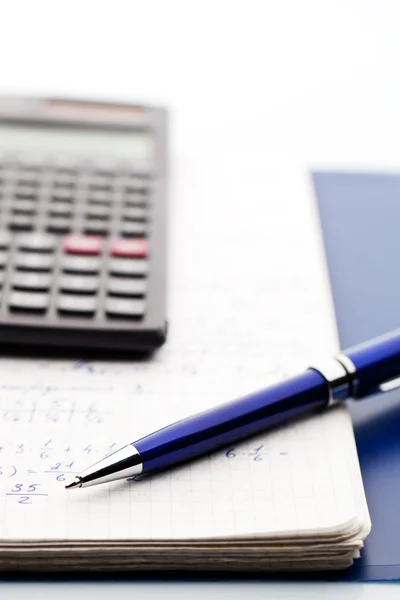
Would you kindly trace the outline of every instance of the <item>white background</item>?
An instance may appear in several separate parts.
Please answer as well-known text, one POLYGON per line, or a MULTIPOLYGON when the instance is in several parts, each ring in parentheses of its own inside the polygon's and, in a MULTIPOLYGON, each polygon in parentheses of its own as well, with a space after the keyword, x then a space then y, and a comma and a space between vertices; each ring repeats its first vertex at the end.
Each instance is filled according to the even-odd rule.
MULTIPOLYGON (((399 58, 400 3, 395 0, 244 0, 204 0, 197 2, 180 0, 112 1, 70 0, 66 2, 2 0, 0 4, 0 92, 48 94, 142 100, 165 104, 171 108, 172 124, 173 189, 183 197, 190 182, 184 173, 188 167, 195 181, 207 179, 207 168, 215 169, 215 157, 220 157, 220 193, 233 171, 243 178, 242 187, 268 193, 268 173, 279 170, 289 182, 292 171, 312 166, 398 168, 400 157, 400 109, 399 58), (252 162, 265 165, 265 176, 261 169, 252 170, 252 162)), ((357 586, 307 587, 258 583, 250 584, 166 585, 122 585, 119 589, 89 584, 72 588, 31 587, 30 598, 65 597, 107 597, 107 593, 120 597, 182 597, 189 592, 196 598, 224 594, 229 598, 248 596, 277 598, 336 594, 340 588, 342 598, 373 598, 397 594, 396 587, 357 586)), ((1 590, 7 598, 26 595, 24 586, 2 584, 1 590)))
POLYGON ((237 155, 255 150, 273 164, 282 165, 289 160, 304 163, 396 164, 400 135, 398 68, 400 7, 396 0, 337 0, 333 1, 291 0, 205 0, 197 3, 180 0, 138 0, 89 1, 71 0, 67 2, 4 0, 0 3, 1 13, 0 60, 0 90, 147 100, 167 104, 173 111, 173 140, 175 152, 184 152, 186 157, 205 150, 209 143, 237 155))

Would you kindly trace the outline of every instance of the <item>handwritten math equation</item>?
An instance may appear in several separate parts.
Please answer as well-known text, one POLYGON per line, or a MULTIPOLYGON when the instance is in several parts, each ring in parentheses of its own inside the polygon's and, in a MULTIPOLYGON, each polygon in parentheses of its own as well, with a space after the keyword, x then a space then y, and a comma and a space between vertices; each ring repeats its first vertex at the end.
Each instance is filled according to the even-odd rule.
MULTIPOLYGON (((111 454, 118 449, 121 444, 115 441, 106 444, 84 443, 60 443, 57 439, 44 438, 41 444, 31 444, 25 441, 9 442, 0 446, 0 500, 12 501, 21 505, 28 505, 40 502, 51 494, 56 484, 62 487, 84 468, 111 454)), ((251 446, 239 445, 227 448, 220 453, 211 456, 211 460, 219 460, 218 456, 222 456, 227 460, 250 460, 258 464, 270 458, 271 452, 266 449, 264 445, 251 446)), ((277 453, 282 459, 289 454, 285 451, 274 451, 274 458, 277 453)))
MULTIPOLYGON (((245 458, 246 460, 250 459, 255 462, 260 462, 266 459, 271 455, 271 451, 267 451, 264 445, 259 445, 249 449, 245 449, 241 446, 228 448, 225 452, 226 458, 231 459, 241 459, 245 458)), ((279 451, 277 454, 282 457, 288 456, 288 451, 279 451)))
POLYGON ((29 425, 82 425, 103 424, 110 412, 104 399, 112 393, 102 388, 74 387, 51 385, 0 385, 0 425, 24 424, 29 425))
POLYGON ((106 445, 83 444, 69 445, 56 443, 54 439, 48 438, 43 440, 42 444, 35 446, 25 442, 4 445, 0 445, 0 498, 13 499, 17 504, 29 505, 49 496, 54 485, 65 486, 66 482, 70 480, 86 466, 114 452, 117 448, 117 443, 113 442, 106 445))

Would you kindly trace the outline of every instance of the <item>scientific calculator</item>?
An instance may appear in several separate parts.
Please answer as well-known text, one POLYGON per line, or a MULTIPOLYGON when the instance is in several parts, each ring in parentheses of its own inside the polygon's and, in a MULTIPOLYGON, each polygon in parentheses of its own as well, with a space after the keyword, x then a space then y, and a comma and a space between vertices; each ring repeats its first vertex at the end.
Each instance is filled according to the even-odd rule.
POLYGON ((96 349, 110 351, 151 351, 166 340, 166 110, 157 107, 56 99, 20 98, 0 98, 0 345, 58 348, 96 349))

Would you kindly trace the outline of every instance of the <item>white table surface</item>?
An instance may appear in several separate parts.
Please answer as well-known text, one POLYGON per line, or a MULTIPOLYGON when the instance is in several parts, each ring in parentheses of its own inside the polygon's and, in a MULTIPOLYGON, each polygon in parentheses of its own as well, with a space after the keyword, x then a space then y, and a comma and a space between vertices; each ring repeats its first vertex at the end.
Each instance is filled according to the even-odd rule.
POLYGON ((339 583, 335 584, 317 583, 313 584, 299 583, 235 582, 147 582, 72 583, 17 583, 1 583, 0 588, 1 597, 11 600, 21 600, 29 597, 30 600, 74 600, 78 599, 115 600, 160 600, 185 600, 189 597, 193 600, 243 600, 243 598, 254 600, 319 600, 323 598, 327 600, 390 600, 398 598, 399 586, 390 583, 350 584, 339 583))
MULTIPOLYGON (((243 165, 243 175, 249 181, 249 191, 267 189, 263 178, 251 168, 252 159, 265 162, 265 177, 269 169, 285 169, 289 178, 291 170, 310 166, 397 168, 400 162, 400 87, 398 74, 400 3, 396 0, 203 0, 197 3, 183 0, 34 0, 1 1, 0 6, 0 93, 27 93, 151 101, 169 106, 172 114, 172 194, 189 195, 191 177, 206 176, 208 168, 215 168, 215 156, 222 156, 225 167, 220 177, 229 177, 229 166, 243 165)), ((165 598, 202 597, 250 598, 321 598, 363 598, 392 597, 399 592, 395 585, 307 584, 278 584, 262 582, 218 583, 81 583, 71 584, 2 582, 0 592, 4 598, 98 598, 165 598)))

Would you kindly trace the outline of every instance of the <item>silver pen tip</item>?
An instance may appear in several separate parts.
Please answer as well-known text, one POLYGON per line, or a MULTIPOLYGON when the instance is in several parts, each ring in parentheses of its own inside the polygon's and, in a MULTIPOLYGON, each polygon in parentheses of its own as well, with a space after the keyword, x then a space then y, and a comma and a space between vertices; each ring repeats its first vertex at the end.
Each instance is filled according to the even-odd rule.
POLYGON ((75 481, 73 481, 65 486, 65 489, 73 489, 82 487, 82 479, 78 476, 76 476, 74 480, 75 481))

